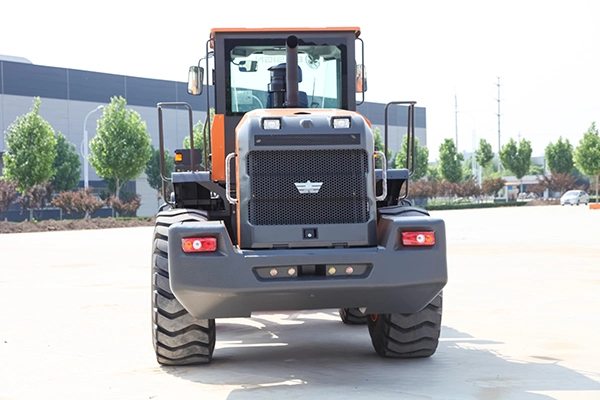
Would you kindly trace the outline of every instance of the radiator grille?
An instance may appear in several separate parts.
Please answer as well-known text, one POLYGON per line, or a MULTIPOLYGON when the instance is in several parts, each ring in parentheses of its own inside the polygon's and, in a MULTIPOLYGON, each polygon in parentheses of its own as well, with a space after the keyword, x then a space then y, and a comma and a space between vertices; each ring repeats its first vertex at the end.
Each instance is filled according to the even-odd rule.
POLYGON ((256 225, 296 225, 365 223, 369 217, 369 207, 366 177, 368 169, 368 154, 363 150, 287 150, 283 151, 251 151, 247 157, 247 170, 250 177, 251 198, 248 204, 249 218, 250 223, 256 225), (301 194, 295 183, 301 184, 309 181, 314 184, 322 183, 318 193, 301 194))

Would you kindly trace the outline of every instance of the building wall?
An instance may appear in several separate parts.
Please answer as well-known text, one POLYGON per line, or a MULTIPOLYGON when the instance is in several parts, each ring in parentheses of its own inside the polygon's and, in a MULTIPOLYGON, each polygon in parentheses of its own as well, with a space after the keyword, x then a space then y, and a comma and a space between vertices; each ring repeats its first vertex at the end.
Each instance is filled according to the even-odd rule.
MULTIPOLYGON (((154 146, 158 149, 158 114, 156 106, 158 102, 188 102, 193 108, 193 124, 206 119, 206 108, 206 96, 192 96, 187 94, 186 84, 182 82, 167 81, 44 66, 0 60, 0 153, 6 150, 5 132, 14 121, 32 108, 34 97, 41 97, 40 116, 48 121, 55 131, 59 131, 80 151, 84 136, 84 120, 89 113, 100 105, 108 105, 112 96, 125 96, 129 108, 139 113, 146 126, 154 146)), ((181 147, 185 137, 189 135, 188 113, 185 109, 165 109, 163 115, 165 134, 165 147, 171 151, 181 147)), ((388 144, 394 156, 402 147, 402 139, 406 132, 407 117, 406 108, 391 107, 389 116, 390 126, 388 144)), ((148 186, 146 176, 142 175, 136 182, 136 190, 142 197, 142 205, 137 213, 141 216, 153 215, 156 211, 156 192, 148 186)), ((358 111, 371 121, 373 127, 379 127, 382 137, 384 133, 384 104, 374 103, 365 103, 358 107, 358 111)), ((425 114, 425 108, 415 108, 415 131, 421 145, 427 145, 425 114)), ((87 120, 88 141, 96 135, 97 120, 102 116, 101 110, 91 114, 87 120)), ((90 186, 103 187, 101 179, 90 165, 89 170, 90 186)), ((82 165, 84 161, 80 154, 82 165)))

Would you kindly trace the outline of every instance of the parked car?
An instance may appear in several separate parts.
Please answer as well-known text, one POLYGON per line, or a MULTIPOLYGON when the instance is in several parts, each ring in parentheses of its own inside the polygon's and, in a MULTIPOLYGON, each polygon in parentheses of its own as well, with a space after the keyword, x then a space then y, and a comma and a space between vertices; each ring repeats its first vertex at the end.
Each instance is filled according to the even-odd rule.
POLYGON ((560 199, 560 204, 564 206, 566 204, 575 205, 583 204, 587 205, 589 202, 589 195, 585 191, 579 190, 570 190, 565 193, 560 199))

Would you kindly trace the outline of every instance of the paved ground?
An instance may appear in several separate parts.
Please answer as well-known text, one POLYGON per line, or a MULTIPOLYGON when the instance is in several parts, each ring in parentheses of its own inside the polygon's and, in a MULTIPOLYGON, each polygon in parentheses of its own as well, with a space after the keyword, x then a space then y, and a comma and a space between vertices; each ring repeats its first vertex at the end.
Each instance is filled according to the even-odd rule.
POLYGON ((439 350, 431 359, 406 361, 381 359, 373 353, 366 327, 347 327, 339 321, 336 310, 287 314, 265 312, 251 319, 217 320, 218 342, 213 364, 207 367, 165 368, 156 365, 151 344, 149 291, 149 273, 151 228, 131 228, 108 230, 0 235, 0 399, 159 399, 188 398, 211 399, 319 398, 336 399, 363 398, 384 399, 600 399, 600 315, 600 212, 582 207, 549 206, 486 210, 435 212, 448 222, 450 282, 444 293, 444 325, 439 350))

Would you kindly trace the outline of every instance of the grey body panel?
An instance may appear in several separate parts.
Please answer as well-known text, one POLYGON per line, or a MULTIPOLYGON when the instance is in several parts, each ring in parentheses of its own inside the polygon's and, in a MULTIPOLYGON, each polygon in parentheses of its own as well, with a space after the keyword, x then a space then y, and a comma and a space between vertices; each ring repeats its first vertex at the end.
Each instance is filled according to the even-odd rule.
MULTIPOLYGON (((362 116, 352 112, 350 129, 336 129, 332 128, 331 115, 303 109, 300 114, 280 117, 282 129, 270 130, 261 129, 262 117, 252 115, 237 129, 238 147, 239 216, 240 222, 239 239, 240 247, 253 249, 285 247, 294 248, 344 246, 374 246, 376 242, 376 223, 375 184, 373 150, 373 134, 362 116), (282 198, 275 195, 262 200, 271 203, 274 209, 296 201, 297 207, 289 206, 289 211, 294 212, 303 207, 322 207, 321 213, 340 214, 341 205, 344 200, 352 201, 352 192, 361 194, 363 202, 355 201, 351 207, 362 207, 363 218, 360 222, 292 223, 286 222, 282 223, 254 224, 250 215, 251 203, 264 194, 260 190, 252 189, 252 173, 248 159, 253 153, 272 154, 271 159, 282 152, 290 156, 296 152, 304 152, 296 164, 288 162, 277 163, 278 170, 267 168, 269 175, 287 175, 281 179, 273 178, 273 182, 289 185, 288 193, 296 193, 297 197, 282 198), (347 169, 354 169, 355 176, 350 176, 356 185, 353 189, 348 185, 343 186, 347 193, 338 188, 332 191, 327 185, 340 185, 343 173, 350 173, 332 159, 340 152, 356 152, 362 155, 362 171, 359 166, 361 162, 347 161, 347 169), (302 198, 310 198, 313 194, 299 194, 293 183, 301 184, 309 181, 324 183, 321 192, 331 191, 329 197, 303 202, 302 198), (309 240, 303 237, 306 229, 313 229, 319 234, 309 240), (314 158, 308 154, 323 153, 320 162, 308 161, 314 158), (340 175, 332 177, 332 171, 340 175), (294 180, 288 175, 296 176, 294 180)), ((278 193, 287 191, 281 188, 278 193)))
POLYGON ((377 226, 377 246, 358 248, 244 250, 233 246, 223 223, 218 221, 174 224, 169 229, 169 260, 170 282, 173 293, 183 306, 196 318, 247 317, 258 311, 295 310, 333 308, 366 308, 366 313, 414 313, 425 307, 442 289, 447 281, 445 225, 442 220, 425 216, 382 215, 377 226), (284 271, 289 267, 321 265, 325 268, 354 266, 361 273, 352 277, 341 274, 330 276, 290 276, 270 279, 256 272, 260 268, 277 268, 284 271), (181 238, 211 236, 218 238, 218 252, 186 254, 181 249, 181 238), (405 230, 434 230, 437 242, 431 247, 403 247, 399 233, 405 230))

